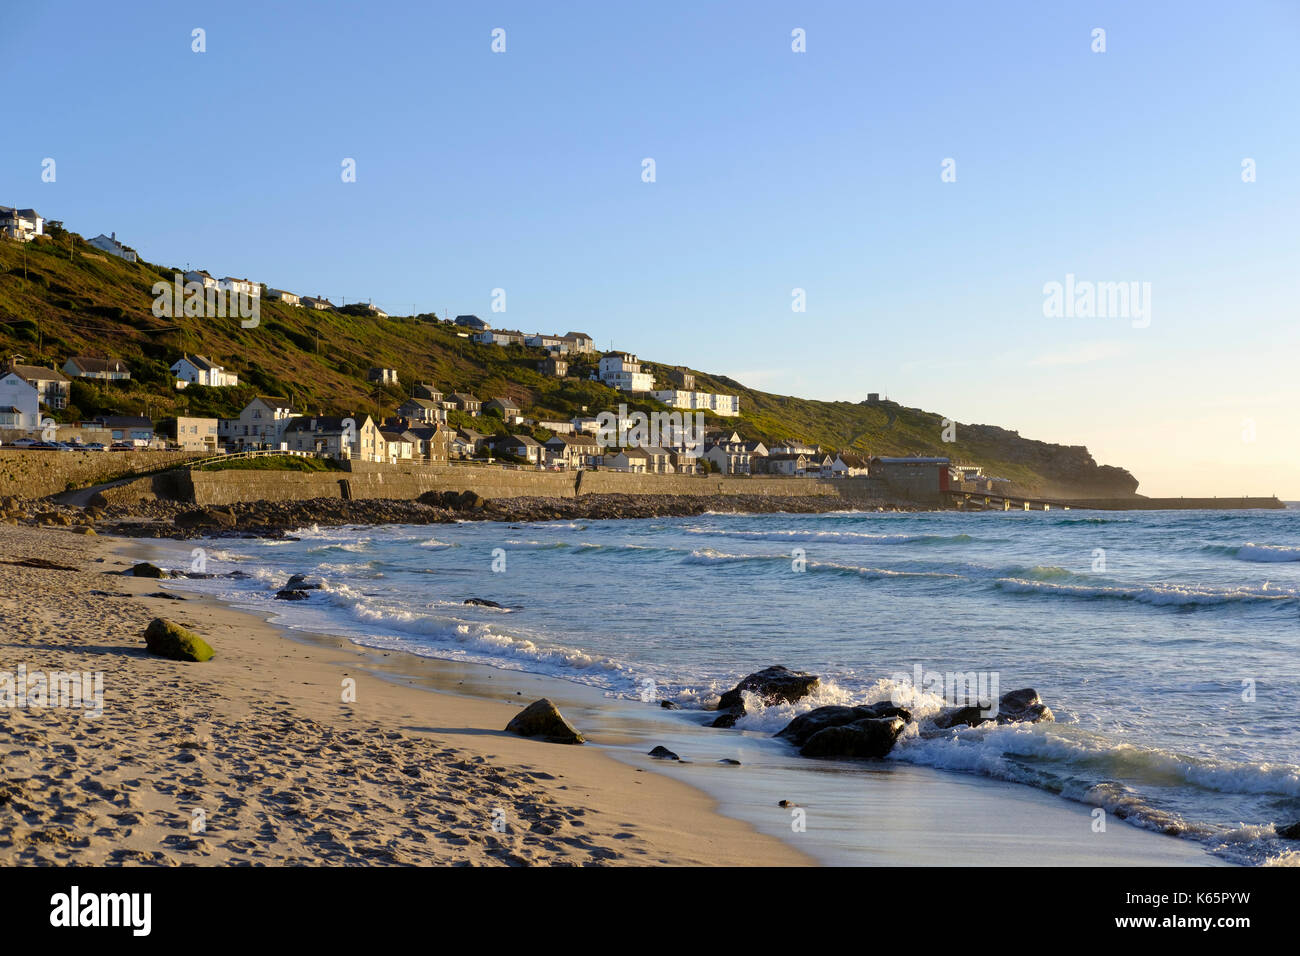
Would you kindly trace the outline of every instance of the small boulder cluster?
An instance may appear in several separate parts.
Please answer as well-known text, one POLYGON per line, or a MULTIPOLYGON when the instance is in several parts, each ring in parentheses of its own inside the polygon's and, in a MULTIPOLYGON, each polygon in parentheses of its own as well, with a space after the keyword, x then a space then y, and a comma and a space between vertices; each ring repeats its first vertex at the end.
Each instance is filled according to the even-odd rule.
MULTIPOLYGON (((775 735, 800 748, 800 754, 807 757, 846 759, 880 759, 889 753, 914 715, 907 709, 884 701, 873 704, 854 706, 829 705, 817 708, 795 718, 775 735)), ((814 692, 821 685, 818 676, 777 665, 750 674, 720 698, 717 709, 719 714, 709 726, 731 728, 745 714, 744 693, 755 694, 768 706, 797 702, 814 692)), ((930 719, 921 733, 929 735, 960 726, 975 726, 989 722, 998 723, 1054 721, 1054 714, 1031 687, 1002 694, 996 716, 989 716, 977 705, 947 709, 930 719)))

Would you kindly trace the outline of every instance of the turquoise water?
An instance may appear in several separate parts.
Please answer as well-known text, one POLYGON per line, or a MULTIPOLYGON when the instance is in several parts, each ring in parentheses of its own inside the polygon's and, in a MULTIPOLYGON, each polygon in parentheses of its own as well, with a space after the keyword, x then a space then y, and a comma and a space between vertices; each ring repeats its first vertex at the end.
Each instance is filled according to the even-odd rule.
POLYGON ((822 675, 819 694, 797 706, 751 707, 739 729, 774 732, 796 714, 823 704, 905 699, 922 721, 947 703, 910 685, 914 672, 976 672, 1005 691, 1033 686, 1056 714, 1057 723, 962 729, 927 738, 914 723, 888 759, 1023 784, 1126 817, 1132 823, 1201 841, 1226 858, 1253 863, 1284 859, 1295 843, 1278 839, 1273 826, 1300 822, 1300 509, 1277 512, 1110 512, 732 515, 646 520, 305 529, 295 541, 223 540, 206 544, 209 572, 240 570, 250 577, 190 582, 235 603, 274 612, 287 626, 344 635, 362 644, 561 677, 631 700, 673 700, 684 708, 673 719, 701 723, 715 697, 748 672, 776 663, 822 675), (325 587, 306 602, 273 602, 274 591, 294 572, 318 577, 325 587), (501 609, 464 605, 471 596, 499 602, 501 609))

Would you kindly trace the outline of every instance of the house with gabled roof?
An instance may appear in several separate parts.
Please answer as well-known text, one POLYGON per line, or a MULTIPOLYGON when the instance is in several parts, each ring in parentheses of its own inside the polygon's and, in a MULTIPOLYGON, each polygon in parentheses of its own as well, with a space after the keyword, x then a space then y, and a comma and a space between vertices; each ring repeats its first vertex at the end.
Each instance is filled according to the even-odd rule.
POLYGON ((326 416, 320 415, 302 415, 289 420, 284 431, 284 440, 289 450, 310 452, 320 456, 343 460, 382 461, 385 450, 384 441, 377 427, 369 415, 326 416))
POLYGON ((74 356, 67 359, 63 367, 64 374, 71 377, 118 381, 128 380, 132 377, 129 367, 118 358, 97 358, 82 356, 74 356))
POLYGON ((480 414, 482 407, 482 402, 470 393, 454 392, 448 397, 454 404, 455 408, 476 417, 480 414))
POLYGON ((289 421, 302 413, 293 409, 292 403, 287 397, 260 395, 254 397, 241 411, 237 418, 218 420, 218 435, 220 443, 235 450, 278 450, 284 440, 284 433, 289 421))
POLYGON ((414 422, 427 423, 445 422, 447 418, 447 412, 441 401, 428 398, 413 398, 406 399, 397 409, 397 414, 414 422))
POLYGON ((513 434, 499 438, 493 443, 498 452, 508 454, 534 464, 545 461, 545 450, 541 443, 529 436, 521 434, 513 434))
POLYGON ((35 366, 18 363, 16 358, 10 358, 4 369, 5 372, 15 374, 37 391, 39 402, 51 409, 61 409, 67 406, 70 394, 70 380, 57 370, 41 366, 35 366))
POLYGON ((483 412, 497 411, 503 420, 510 424, 518 424, 522 422, 521 408, 512 399, 496 397, 483 404, 483 412))
POLYGON ((230 387, 238 385, 238 376, 232 373, 227 373, 224 367, 213 362, 204 355, 186 353, 170 367, 171 372, 176 376, 176 388, 183 388, 191 384, 212 387, 230 387))
POLYGON ((44 235, 44 219, 33 209, 20 209, 0 205, 0 234, 17 241, 28 242, 39 236, 44 235))
POLYGON ((114 231, 109 237, 102 234, 86 241, 88 245, 133 263, 138 261, 138 254, 132 249, 118 242, 114 231))
POLYGON ((576 432, 572 434, 555 434, 545 442, 549 463, 574 470, 599 466, 602 456, 602 449, 595 436, 584 432, 576 432))

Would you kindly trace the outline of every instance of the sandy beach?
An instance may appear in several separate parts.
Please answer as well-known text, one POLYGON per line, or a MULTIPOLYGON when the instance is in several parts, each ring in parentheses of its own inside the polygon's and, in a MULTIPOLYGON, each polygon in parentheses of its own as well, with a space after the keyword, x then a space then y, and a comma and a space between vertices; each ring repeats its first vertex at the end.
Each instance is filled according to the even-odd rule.
POLYGON ((986 865, 1183 866, 1220 864, 1199 845, 1120 824, 1095 834, 1087 807, 1024 787, 889 762, 873 765, 809 762, 751 733, 719 732, 636 702, 619 702, 557 678, 357 646, 343 637, 283 630, 256 614, 156 579, 121 574, 139 560, 177 567, 176 545, 0 524, 0 680, 6 672, 102 672, 102 707, 0 706, 0 864, 324 865, 986 865), (589 738, 586 746, 564 746, 516 737, 501 730, 524 704, 549 695, 589 738), (147 654, 142 634, 149 621, 163 615, 208 639, 217 655, 206 663, 182 663, 147 654), (651 760, 645 753, 659 743, 683 754, 683 763, 651 760), (792 836, 790 800, 810 822, 792 836))
POLYGON ((597 747, 549 745, 500 732, 519 706, 406 687, 357 668, 358 651, 342 640, 292 641, 256 617, 189 596, 184 601, 159 597, 159 581, 119 575, 134 562, 118 552, 128 543, 58 530, 0 526, 0 554, 7 563, 36 558, 73 568, 69 571, 0 564, 0 615, 4 635, 0 671, 98 671, 103 673, 103 716, 62 707, 0 708, 0 864, 239 865, 243 864, 570 865, 795 865, 811 862, 791 846, 716 812, 714 799, 687 785, 609 757, 597 747), (217 651, 209 663, 180 663, 145 654, 142 631, 157 616, 166 616, 200 632, 217 651), (343 678, 356 680, 355 703, 343 703, 343 678))

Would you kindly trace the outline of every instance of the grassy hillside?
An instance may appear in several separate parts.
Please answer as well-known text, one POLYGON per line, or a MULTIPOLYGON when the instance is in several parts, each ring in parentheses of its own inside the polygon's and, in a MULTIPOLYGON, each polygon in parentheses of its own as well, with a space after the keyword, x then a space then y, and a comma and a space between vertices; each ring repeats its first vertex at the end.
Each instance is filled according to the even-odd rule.
MULTIPOLYGON (((665 409, 652 400, 637 401, 586 378, 592 363, 571 362, 569 379, 555 380, 535 371, 543 350, 474 344, 432 316, 380 318, 310 310, 263 300, 258 328, 241 329, 238 318, 154 317, 152 284, 172 281, 178 267, 126 262, 88 247, 80 236, 55 229, 52 236, 25 244, 0 239, 0 353, 22 355, 27 363, 60 367, 70 355, 116 356, 131 364, 133 379, 128 383, 90 383, 74 379, 71 406, 57 417, 69 421, 104 413, 143 414, 158 419, 178 414, 232 416, 255 394, 287 395, 304 411, 389 415, 419 381, 431 382, 444 391, 470 391, 480 398, 510 397, 535 418, 566 418, 616 407, 620 400, 646 411, 665 409), (202 353, 240 376, 238 389, 174 389, 168 368, 184 352, 202 353), (402 386, 378 389, 365 380, 371 366, 397 368, 402 386)), ((833 449, 851 449, 870 454, 937 454, 985 465, 985 472, 1012 479, 1026 489, 1053 494, 1128 494, 1137 482, 1120 468, 1097 467, 1085 449, 1032 441, 997 426, 957 424, 955 443, 942 442, 943 416, 893 403, 822 402, 755 391, 724 377, 697 370, 697 389, 740 394, 742 418, 709 420, 758 439, 800 438, 833 449)), ((643 356, 662 388, 672 355, 643 356)), ((503 423, 474 419, 480 430, 504 430, 503 423)))

